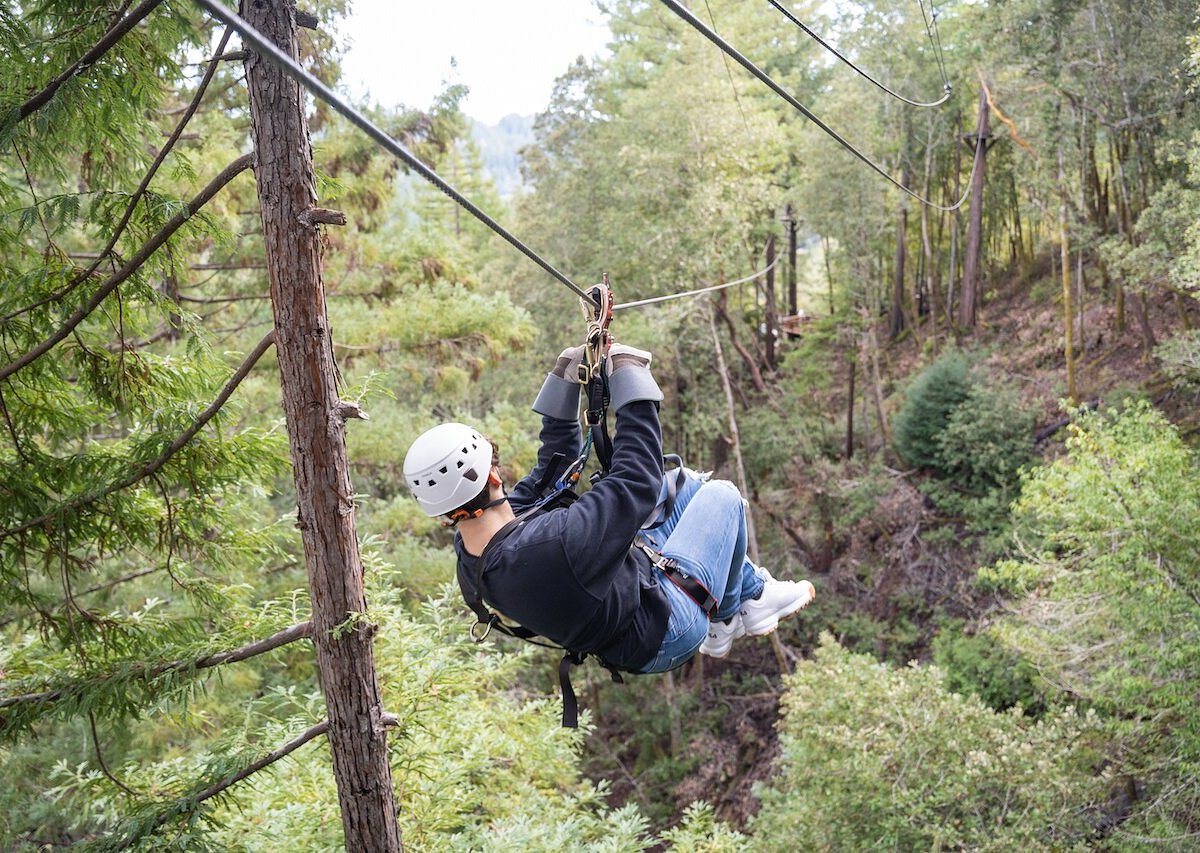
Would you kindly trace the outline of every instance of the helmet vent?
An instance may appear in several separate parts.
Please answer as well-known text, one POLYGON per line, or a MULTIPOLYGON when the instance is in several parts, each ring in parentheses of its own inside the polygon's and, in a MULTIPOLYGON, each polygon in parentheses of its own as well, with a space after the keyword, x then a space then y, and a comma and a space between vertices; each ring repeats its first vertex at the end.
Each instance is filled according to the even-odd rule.
POLYGON ((437 485, 436 481, 432 479, 431 478, 428 482, 428 487, 433 487, 437 485))
POLYGON ((478 474, 473 467, 463 472, 463 477, 473 482, 478 480, 478 474))
POLYGON ((456 468, 461 469, 464 465, 465 464, 462 460, 458 460, 456 464, 456 468))
POLYGON ((447 472, 447 467, 444 466, 439 469, 439 473, 446 474, 447 472))

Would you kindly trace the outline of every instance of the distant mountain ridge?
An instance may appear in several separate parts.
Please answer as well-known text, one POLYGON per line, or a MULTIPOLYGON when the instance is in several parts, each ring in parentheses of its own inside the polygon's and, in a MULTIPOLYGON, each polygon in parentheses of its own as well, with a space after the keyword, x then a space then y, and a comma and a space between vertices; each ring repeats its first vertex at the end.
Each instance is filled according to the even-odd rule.
POLYGON ((504 117, 496 124, 490 126, 471 118, 471 134, 480 151, 485 169, 493 181, 500 196, 505 199, 510 198, 521 185, 520 162, 519 150, 534 141, 533 126, 535 117, 511 114, 504 117))

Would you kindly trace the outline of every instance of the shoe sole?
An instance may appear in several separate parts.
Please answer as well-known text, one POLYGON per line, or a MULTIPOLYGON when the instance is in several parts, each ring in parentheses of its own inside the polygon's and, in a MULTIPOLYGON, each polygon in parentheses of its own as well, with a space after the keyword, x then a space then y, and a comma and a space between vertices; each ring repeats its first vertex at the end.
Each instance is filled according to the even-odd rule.
POLYGON ((743 625, 746 636, 766 636, 775 631, 780 620, 794 614, 805 607, 815 599, 815 589, 809 581, 805 580, 799 582, 802 588, 806 589, 808 595, 798 603, 792 602, 769 616, 765 620, 760 626, 753 630, 747 625, 743 615, 743 625))

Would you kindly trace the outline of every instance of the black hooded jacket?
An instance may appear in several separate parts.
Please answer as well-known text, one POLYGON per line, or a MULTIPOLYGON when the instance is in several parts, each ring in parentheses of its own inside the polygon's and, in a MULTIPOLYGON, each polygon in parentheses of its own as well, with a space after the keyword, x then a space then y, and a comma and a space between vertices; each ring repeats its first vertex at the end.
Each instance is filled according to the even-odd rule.
MULTIPOLYGON (((655 403, 636 400, 618 410, 610 472, 568 507, 532 514, 499 543, 488 548, 482 560, 466 551, 460 534, 455 536, 458 581, 468 600, 474 592, 502 616, 573 652, 594 653, 608 664, 636 672, 649 664, 660 648, 670 614, 669 602, 653 573, 649 558, 640 550, 631 550, 636 534, 657 504, 663 473, 660 423, 655 403), (482 590, 476 590, 476 577, 482 577, 482 590)), ((581 449, 578 423, 544 416, 537 465, 510 493, 510 506, 518 516, 541 497, 537 489, 547 468, 557 459, 575 460, 581 449)))

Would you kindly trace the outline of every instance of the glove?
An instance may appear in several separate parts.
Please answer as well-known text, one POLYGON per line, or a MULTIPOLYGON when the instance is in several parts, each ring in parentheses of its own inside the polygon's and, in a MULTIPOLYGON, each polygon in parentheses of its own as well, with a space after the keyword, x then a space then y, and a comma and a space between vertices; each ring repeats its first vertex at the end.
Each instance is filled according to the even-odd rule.
POLYGON ((548 373, 540 390, 532 406, 533 411, 548 417, 564 420, 574 420, 578 418, 580 386, 578 379, 578 366, 584 358, 586 348, 582 346, 563 349, 550 373, 548 373))
POLYGON ((641 400, 659 402, 663 400, 663 394, 649 370, 652 359, 651 353, 622 344, 613 344, 606 362, 609 374, 610 406, 613 410, 619 410, 629 403, 641 400))
POLYGON ((559 378, 578 383, 578 366, 585 356, 585 347, 581 345, 565 349, 559 356, 551 374, 559 378))

